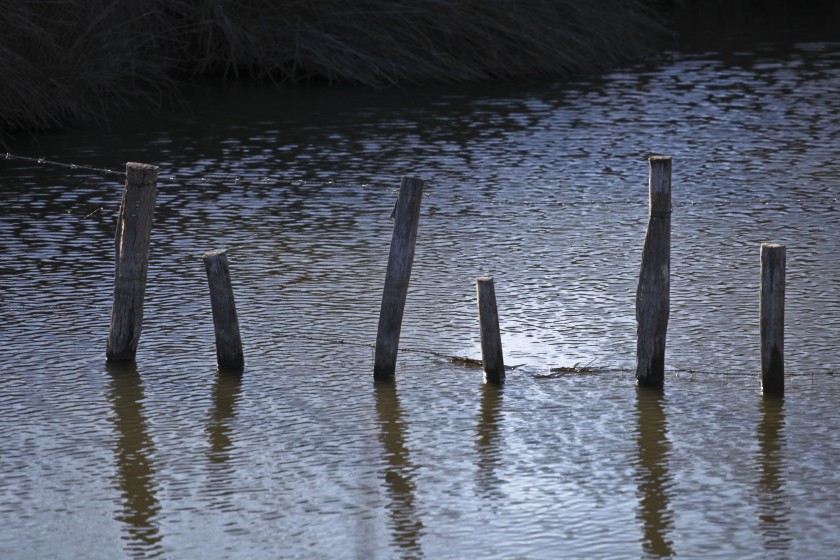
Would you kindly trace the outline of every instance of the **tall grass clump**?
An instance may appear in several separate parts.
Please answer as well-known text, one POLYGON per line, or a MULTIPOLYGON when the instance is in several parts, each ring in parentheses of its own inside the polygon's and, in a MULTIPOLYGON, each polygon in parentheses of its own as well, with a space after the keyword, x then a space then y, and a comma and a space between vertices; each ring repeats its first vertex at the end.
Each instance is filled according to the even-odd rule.
POLYGON ((539 75, 563 75, 606 68, 649 47, 660 30, 647 0, 333 0, 0 0, 0 131, 39 130, 103 118, 116 108, 160 102, 176 92, 175 84, 192 78, 265 79, 281 83, 313 82, 361 84, 371 86, 428 82, 446 82, 539 75))
POLYGON ((150 10, 142 2, 95 0, 1 0, 0 6, 0 135, 17 130, 35 131, 105 118, 113 108, 158 102, 175 89, 171 74, 176 64, 167 57, 172 39, 167 38, 165 46, 154 29, 162 24, 162 13, 150 10))
POLYGON ((229 77, 245 75, 285 81, 317 80, 358 83, 373 86, 434 81, 445 82, 544 74, 564 75, 583 70, 604 68, 650 47, 658 28, 648 0, 426 0, 285 0, 182 0, 169 6, 189 28, 188 68, 199 74, 214 73, 229 77))

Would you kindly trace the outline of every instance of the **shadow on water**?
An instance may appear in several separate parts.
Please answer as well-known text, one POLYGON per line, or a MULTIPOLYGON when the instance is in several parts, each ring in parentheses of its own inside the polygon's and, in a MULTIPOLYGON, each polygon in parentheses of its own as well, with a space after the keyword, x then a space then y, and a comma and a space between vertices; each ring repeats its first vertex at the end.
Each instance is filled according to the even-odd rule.
POLYGON ((414 470, 405 441, 406 428, 403 422, 395 380, 374 383, 374 390, 377 415, 381 428, 380 437, 384 450, 384 457, 387 464, 384 478, 389 500, 387 507, 390 516, 394 543, 404 558, 420 558, 424 556, 420 542, 424 527, 417 514, 415 503, 415 484, 411 476, 414 470))
POLYGON ((122 523, 126 534, 127 556, 155 557, 161 554, 161 536, 157 521, 160 505, 155 493, 156 487, 153 459, 155 450, 148 432, 148 424, 143 413, 144 392, 143 385, 135 364, 127 364, 107 364, 107 370, 111 377, 110 389, 108 395, 114 411, 113 417, 118 437, 115 451, 117 458, 119 488, 122 494, 122 510, 116 514, 116 520, 122 523))
POLYGON ((241 375, 218 372, 212 393, 213 407, 209 416, 207 428, 210 446, 209 457, 211 464, 220 465, 227 463, 229 459, 229 453, 232 446, 230 421, 234 418, 235 406, 241 392, 241 385, 242 379, 241 375))
POLYGON ((673 529, 673 513, 670 508, 668 492, 673 484, 668 471, 668 462, 671 445, 668 439, 666 419, 663 408, 665 398, 662 389, 637 387, 637 406, 638 448, 637 475, 639 506, 636 517, 641 523, 643 533, 642 547, 646 557, 663 558, 674 556, 673 544, 670 535, 673 529))
POLYGON ((492 383, 483 383, 481 391, 480 411, 477 426, 476 442, 477 462, 477 488, 480 495, 485 497, 498 498, 503 497, 500 480, 497 473, 501 453, 500 450, 499 417, 502 403, 503 387, 492 383))
POLYGON ((786 44, 804 40, 817 41, 836 41, 840 35, 837 23, 840 18, 840 5, 834 0, 767 0, 760 2, 734 2, 730 0, 705 0, 701 2, 686 2, 683 9, 677 11, 674 23, 678 32, 674 46, 684 51, 742 52, 767 43, 786 44))
POLYGON ((783 551, 788 549, 791 543, 787 528, 790 511, 787 505, 782 475, 784 439, 784 424, 783 399, 776 397, 763 397, 760 402, 761 420, 757 430, 758 452, 757 460, 759 476, 757 488, 758 494, 758 521, 765 551, 783 551))

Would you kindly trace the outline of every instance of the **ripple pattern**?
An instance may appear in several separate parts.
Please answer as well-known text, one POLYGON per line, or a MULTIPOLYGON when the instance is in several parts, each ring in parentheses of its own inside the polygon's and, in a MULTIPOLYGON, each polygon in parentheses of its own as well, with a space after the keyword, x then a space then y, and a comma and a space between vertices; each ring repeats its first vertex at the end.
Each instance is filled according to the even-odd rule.
POLYGON ((247 86, 216 100, 196 92, 194 115, 175 115, 108 133, 79 131, 48 137, 35 149, 46 158, 118 169, 123 161, 147 161, 162 166, 138 363, 128 369, 105 366, 104 354, 113 285, 113 233, 122 185, 88 174, 5 161, 0 198, 0 557, 434 558, 821 557, 835 555, 840 489, 837 403, 840 325, 840 211, 840 43, 803 43, 779 52, 769 47, 748 53, 681 53, 578 83, 462 86, 400 92, 276 91, 247 86), (635 290, 647 218, 647 161, 651 153, 674 156, 672 285, 665 394, 635 390, 635 290), (372 351, 391 232, 389 216, 401 175, 416 175, 428 181, 404 323, 396 385, 372 385, 372 351), (758 263, 762 241, 788 245, 786 357, 790 378, 784 403, 763 401, 758 393, 758 263), (201 254, 227 248, 246 357, 242 378, 216 372, 212 321, 201 254), (502 389, 482 385, 481 371, 450 363, 445 356, 479 357, 474 278, 490 274, 495 279, 506 364, 515 365, 502 389), (548 372, 577 364, 590 366, 591 373, 548 372))

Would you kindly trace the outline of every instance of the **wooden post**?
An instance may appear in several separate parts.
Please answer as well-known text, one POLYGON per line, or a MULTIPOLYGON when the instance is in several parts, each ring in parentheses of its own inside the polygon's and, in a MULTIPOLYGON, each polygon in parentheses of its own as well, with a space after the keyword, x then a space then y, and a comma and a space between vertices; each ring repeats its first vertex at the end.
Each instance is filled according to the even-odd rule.
POLYGON ((480 335, 482 354, 482 359, 486 382, 499 384, 504 382, 505 376, 503 357, 493 277, 478 277, 476 282, 480 328, 480 335))
POLYGON ((415 249, 423 187, 424 182, 418 178, 402 177, 400 192, 392 215, 395 221, 381 306, 375 351, 374 378, 381 381, 394 377, 398 349, 399 337, 415 249))
POLYGON ((784 392, 784 317, 786 250, 784 245, 761 243, 760 258, 761 289, 760 294, 760 335, 761 357, 761 387, 764 394, 781 396, 784 392))
POLYGON ((649 193, 649 223, 645 239, 636 302, 637 334, 637 361, 636 378, 640 386, 662 386, 664 382, 664 362, 666 335, 670 306, 670 246, 671 224, 671 156, 654 156, 649 159, 650 170, 649 193))
POLYGON ((129 162, 126 166, 126 181, 120 208, 115 237, 116 259, 113 304, 106 356, 108 362, 134 361, 142 327, 144 298, 147 274, 149 246, 157 190, 158 166, 129 162))
POLYGON ((209 287, 214 325, 218 369, 240 372, 244 369, 244 358, 227 257, 225 251, 210 251, 203 256, 209 287))

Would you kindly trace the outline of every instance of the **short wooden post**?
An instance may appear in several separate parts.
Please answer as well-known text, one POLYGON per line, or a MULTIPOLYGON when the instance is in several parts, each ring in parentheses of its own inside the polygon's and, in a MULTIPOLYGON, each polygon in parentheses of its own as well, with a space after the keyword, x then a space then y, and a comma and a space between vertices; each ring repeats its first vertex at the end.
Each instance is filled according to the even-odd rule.
POLYGON ((381 306, 375 351, 374 370, 374 378, 380 380, 390 379, 394 376, 402 321, 413 261, 424 181, 416 178, 403 177, 397 201, 392 215, 395 221, 381 306))
POLYGON ((219 369, 240 372, 244 367, 244 359, 236 309, 234 299, 228 261, 225 251, 210 251, 203 256, 208 281, 214 322, 217 362, 219 369))
POLYGON ((760 260, 761 286, 760 291, 760 335, 761 357, 761 387, 764 394, 781 396, 784 392, 784 317, 786 250, 784 245, 761 243, 760 260))
POLYGON ((666 334, 670 308, 670 247, 671 225, 671 156, 654 156, 649 159, 650 170, 649 193, 649 222, 645 239, 636 302, 637 334, 637 362, 636 377, 639 386, 662 386, 664 382, 664 362, 666 334))
POLYGON ((504 382, 505 376, 498 315, 495 294, 494 281, 492 277, 478 277, 476 283, 478 304, 483 368, 486 382, 499 384, 504 382))
POLYGON ((126 180, 120 208, 115 237, 116 258, 113 303, 106 357, 109 362, 134 361, 142 327, 144 298, 147 275, 149 247, 157 189, 158 167, 150 165, 130 162, 126 166, 126 180))

